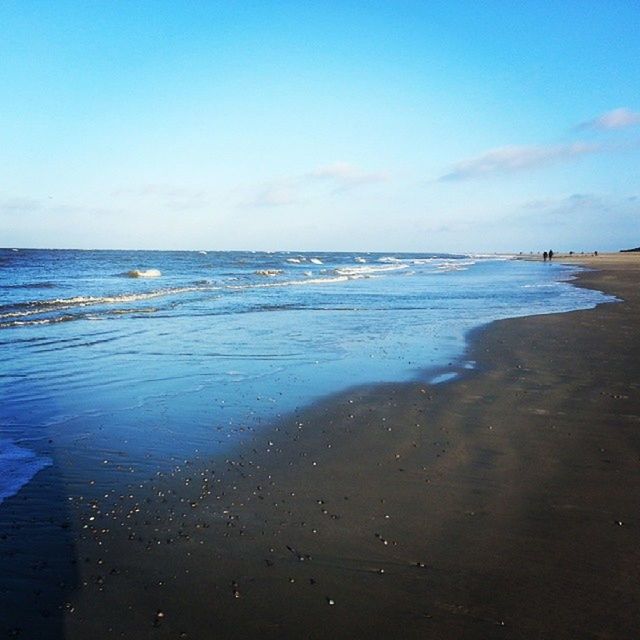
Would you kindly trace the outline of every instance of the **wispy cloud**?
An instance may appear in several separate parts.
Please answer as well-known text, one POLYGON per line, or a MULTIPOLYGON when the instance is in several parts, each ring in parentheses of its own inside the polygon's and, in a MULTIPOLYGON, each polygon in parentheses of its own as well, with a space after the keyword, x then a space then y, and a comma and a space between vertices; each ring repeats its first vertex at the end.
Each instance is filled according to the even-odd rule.
POLYGON ((279 184, 275 183, 259 189, 252 194, 249 198, 242 202, 242 206, 257 207, 273 207, 288 206, 300 202, 300 199, 294 187, 287 184, 279 184))
POLYGON ((116 197, 130 197, 142 199, 151 199, 163 206, 172 210, 179 210, 196 209, 201 208, 210 203, 210 199, 204 190, 196 188, 172 185, 170 184, 156 184, 152 183, 133 187, 127 187, 118 189, 112 192, 112 195, 116 197))
POLYGON ((73 204, 66 202, 62 202, 52 196, 40 199, 21 196, 0 196, 0 216, 22 216, 26 217, 34 215, 43 218, 52 215, 63 217, 95 215, 107 216, 122 213, 122 209, 99 207, 91 205, 73 204))
POLYGON ((43 205, 41 201, 36 199, 23 197, 0 197, 0 213, 11 215, 23 214, 37 211, 42 209, 43 205))
POLYGON ((321 166, 309 172, 283 178, 245 191, 248 195, 241 200, 240 206, 271 207, 287 206, 311 200, 326 195, 328 186, 331 194, 336 194, 369 184, 384 182, 390 178, 386 172, 367 172, 347 162, 340 161, 321 166))
POLYGON ((593 143, 575 142, 570 144, 550 145, 519 145, 506 146, 490 150, 478 156, 457 163, 448 174, 441 176, 440 181, 457 181, 504 173, 509 173, 542 166, 559 161, 572 159, 581 156, 600 152, 604 150, 603 145, 593 143))
MULTIPOLYGON (((640 200, 636 194, 617 195, 619 194, 584 192, 544 197, 507 205, 501 210, 495 207, 486 212, 482 225, 483 231, 491 246, 500 247, 508 251, 520 249, 541 251, 551 246, 554 250, 569 251, 617 250, 633 244, 636 237, 640 215, 640 200)), ((474 226, 469 229, 478 228, 478 216, 466 218, 474 226)), ((477 237, 481 246, 483 237, 477 237)))
MULTIPOLYGON (((614 199, 597 194, 581 193, 575 193, 567 196, 546 198, 534 200, 523 203, 520 207, 523 216, 527 218, 545 215, 556 220, 570 213, 579 212, 583 212, 597 208, 600 213, 602 213, 610 210, 614 199)), ((616 206, 620 206, 620 199, 615 199, 616 206)))
POLYGON ((545 230, 549 237, 561 239, 569 248, 575 248, 574 242, 592 241, 600 235, 604 241, 609 237, 615 237, 616 243, 623 247, 626 239, 635 237, 640 217, 640 200, 637 195, 621 195, 590 193, 576 193, 566 196, 545 198, 522 203, 494 222, 497 226, 503 228, 519 229, 524 233, 534 230, 545 230), (594 229, 599 232, 594 236, 594 229))
POLYGON ((602 114, 594 119, 584 122, 578 125, 578 129, 584 129, 607 130, 620 129, 638 125, 640 124, 640 112, 635 112, 630 109, 625 107, 620 107, 602 114))
POLYGON ((339 161, 319 167, 308 174, 308 178, 315 180, 325 180, 333 183, 336 191, 344 191, 361 185, 375 183, 384 182, 389 179, 389 175, 385 172, 366 172, 351 164, 343 161, 339 161))

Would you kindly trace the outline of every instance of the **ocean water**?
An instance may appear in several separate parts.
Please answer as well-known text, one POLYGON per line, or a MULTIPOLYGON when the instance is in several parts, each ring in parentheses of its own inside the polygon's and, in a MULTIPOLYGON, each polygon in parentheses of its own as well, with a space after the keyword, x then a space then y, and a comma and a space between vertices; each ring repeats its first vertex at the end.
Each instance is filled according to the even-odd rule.
POLYGON ((108 486, 128 483, 197 456, 227 451, 278 417, 319 398, 359 384, 417 379, 443 384, 474 364, 464 361, 465 337, 471 329, 496 319, 590 308, 613 298, 570 285, 575 268, 489 256, 401 254, 15 250, 2 249, 0 257, 0 501, 17 492, 43 468, 55 463, 69 485, 84 486, 89 479, 108 486))

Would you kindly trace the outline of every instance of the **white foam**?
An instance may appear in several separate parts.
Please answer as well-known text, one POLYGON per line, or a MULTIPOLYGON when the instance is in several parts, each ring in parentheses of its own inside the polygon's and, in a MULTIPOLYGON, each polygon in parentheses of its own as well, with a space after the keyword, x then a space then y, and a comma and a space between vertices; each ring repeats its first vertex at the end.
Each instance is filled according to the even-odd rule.
POLYGON ((499 261, 512 260, 516 259, 518 255, 514 254, 506 253, 502 254, 498 253, 494 254, 480 253, 475 253, 473 254, 469 254, 469 257, 478 259, 495 260, 499 261))
POLYGON ((452 271, 462 271, 467 270, 468 267, 476 264, 476 261, 472 259, 443 259, 435 266, 438 270, 447 272, 452 271))
POLYGON ((358 263, 365 263, 367 262, 366 259, 358 256, 354 258, 354 261, 358 263))
POLYGON ((393 264, 416 265, 414 266, 425 265, 433 265, 437 268, 442 269, 450 269, 467 267, 476 263, 476 259, 472 257, 456 258, 431 257, 425 258, 399 258, 391 256, 386 256, 378 259, 378 262, 393 264))
POLYGON ((30 450, 19 446, 8 440, 0 440, 0 503, 6 498, 14 495, 36 475, 42 469, 53 464, 49 458, 41 456, 30 450))
POLYGON ((319 284, 333 283, 340 282, 344 282, 354 278, 352 278, 345 276, 337 276, 339 277, 317 278, 312 278, 301 281, 292 281, 284 284, 291 285, 296 285, 319 284))
MULTIPOLYGON (((54 317, 40 318, 41 314, 66 311, 71 309, 145 301, 157 298, 192 292, 215 291, 222 288, 236 290, 271 287, 284 287, 301 285, 328 284, 369 277, 369 274, 359 272, 358 267, 354 267, 352 271, 346 270, 344 274, 336 272, 336 276, 328 277, 313 278, 310 271, 304 272, 305 280, 288 280, 270 283, 233 285, 228 285, 224 287, 201 284, 194 286, 181 287, 162 289, 144 293, 126 294, 99 297, 87 296, 80 296, 22 303, 19 310, 13 310, 0 313, 0 329, 15 327, 53 324, 87 317, 74 315, 58 315, 54 317)), ((268 277, 281 276, 283 270, 262 270, 255 273, 268 277)), ((376 267, 381 270, 405 268, 405 266, 394 266, 392 267, 376 267)))
POLYGON ((254 273, 257 275, 272 277, 279 275, 283 273, 283 271, 279 269, 265 269, 263 270, 258 270, 254 273))
POLYGON ((463 265, 447 264, 443 264, 436 267, 439 271, 445 272, 460 271, 464 271, 468 268, 463 265))
POLYGON ((302 262, 302 260, 298 258, 288 258, 287 257, 286 262, 296 264, 298 264, 302 262))
POLYGON ((320 265, 324 263, 319 259, 317 258, 310 258, 310 260, 309 261, 314 264, 320 265))
POLYGON ((0 322, 0 329, 7 328, 25 326, 30 326, 52 324, 69 321, 75 319, 75 317, 70 315, 64 315, 53 318, 29 320, 17 320, 5 322, 0 322))
POLYGON ((378 266, 356 266, 340 268, 336 269, 334 272, 340 275, 365 277, 374 274, 397 271, 408 268, 409 265, 405 264, 390 264, 392 265, 378 266))
POLYGON ((0 319, 27 317, 53 311, 67 310, 71 308, 139 301, 194 291, 213 290, 215 287, 205 286, 190 286, 162 289, 144 293, 128 294, 101 297, 85 296, 78 296, 70 298, 61 298, 49 300, 35 301, 22 304, 23 310, 0 313, 0 319))
POLYGON ((161 271, 157 269, 153 269, 141 270, 134 269, 129 271, 124 274, 126 277, 135 278, 150 278, 159 277, 162 275, 161 271))
POLYGON ((303 280, 297 280, 283 281, 271 283, 252 284, 244 285, 229 285, 225 288, 235 290, 241 290, 259 288, 270 288, 315 284, 324 284, 344 282, 355 278, 344 275, 339 276, 322 278, 310 278, 303 280))
POLYGON ((458 377, 458 373, 454 372, 445 372, 430 378, 429 382, 434 385, 448 382, 458 377))

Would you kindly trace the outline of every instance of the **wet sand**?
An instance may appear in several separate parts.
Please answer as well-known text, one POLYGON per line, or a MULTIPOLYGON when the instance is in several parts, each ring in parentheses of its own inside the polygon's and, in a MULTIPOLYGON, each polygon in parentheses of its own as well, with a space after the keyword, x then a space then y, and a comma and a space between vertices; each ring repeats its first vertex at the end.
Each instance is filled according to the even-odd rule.
MULTIPOLYGON (((20 587, 29 597, 5 607, 4 630, 25 638, 467 638, 637 638, 640 631, 640 517, 640 255, 574 257, 599 269, 581 275, 578 284, 618 295, 624 303, 603 305, 594 310, 499 321, 475 332, 465 358, 477 361, 477 369, 454 383, 432 386, 418 383, 353 389, 294 414, 260 437, 248 433, 246 445, 231 458, 185 463, 179 470, 118 494, 101 495, 99 488, 67 488, 64 509, 42 525, 37 516, 46 510, 41 496, 56 470, 50 469, 0 509, 3 559, 22 554, 33 562, 45 544, 29 542, 30 526, 55 537, 61 551, 44 566, 35 566, 20 587), (8 513, 21 530, 8 529, 8 513)), ((7 579, 1 579, 5 602, 7 579)))

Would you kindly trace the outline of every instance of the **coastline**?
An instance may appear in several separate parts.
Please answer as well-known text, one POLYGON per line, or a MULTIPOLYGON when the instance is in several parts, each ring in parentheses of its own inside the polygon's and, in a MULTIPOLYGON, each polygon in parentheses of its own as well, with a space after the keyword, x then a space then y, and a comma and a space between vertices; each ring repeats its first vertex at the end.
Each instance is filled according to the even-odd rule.
MULTIPOLYGON (((446 385, 388 384, 349 390, 289 416, 269 434, 260 434, 239 454, 213 462, 198 462, 123 497, 109 497, 97 509, 75 508, 64 531, 77 537, 69 561, 80 587, 76 592, 61 589, 59 608, 48 612, 62 622, 65 638, 203 638, 284 638, 432 638, 633 637, 640 623, 636 582, 639 563, 637 506, 640 502, 640 402, 638 396, 640 336, 638 328, 640 261, 635 255, 624 260, 575 256, 572 262, 600 269, 579 274, 575 284, 614 294, 625 301, 588 310, 496 321, 474 332, 465 358, 478 362, 478 369, 446 385)), ((53 471, 47 470, 7 506, 14 510, 40 495, 53 471)), ((26 544, 11 532, 5 546, 9 553, 26 544)))

